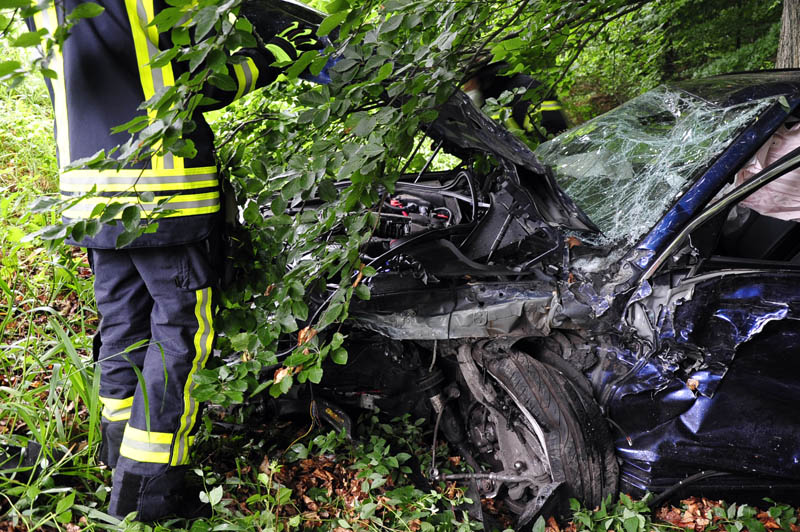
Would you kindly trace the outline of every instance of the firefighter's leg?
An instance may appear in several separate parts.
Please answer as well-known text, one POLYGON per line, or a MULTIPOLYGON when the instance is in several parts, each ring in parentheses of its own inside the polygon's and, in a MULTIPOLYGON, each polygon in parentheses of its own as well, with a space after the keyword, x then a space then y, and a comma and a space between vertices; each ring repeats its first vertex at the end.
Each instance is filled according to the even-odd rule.
POLYGON ((136 390, 132 405, 131 416, 125 429, 118 463, 115 471, 109 512, 120 517, 135 511, 140 521, 151 521, 173 514, 180 515, 199 500, 183 500, 183 477, 201 406, 191 395, 195 382, 194 377, 205 365, 211 355, 214 337, 213 321, 216 284, 216 270, 210 266, 208 251, 203 242, 185 246, 132 250, 131 255, 146 284, 154 303, 150 317, 152 337, 143 366, 145 386, 136 390))
POLYGON ((150 335, 150 315, 152 307, 152 300, 127 251, 90 249, 89 256, 95 276, 95 295, 101 319, 98 335, 103 338, 99 349, 100 385, 100 400, 103 406, 101 420, 102 442, 99 459, 112 469, 116 467, 123 431, 129 417, 137 382, 135 366, 141 369, 144 363, 147 344, 131 349, 137 343, 148 342, 150 335))

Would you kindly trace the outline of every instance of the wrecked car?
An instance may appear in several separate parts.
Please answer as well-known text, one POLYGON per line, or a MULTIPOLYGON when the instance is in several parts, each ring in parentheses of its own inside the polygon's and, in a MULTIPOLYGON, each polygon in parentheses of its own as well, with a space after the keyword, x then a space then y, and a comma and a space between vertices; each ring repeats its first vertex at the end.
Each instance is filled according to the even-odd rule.
POLYGON ((554 501, 574 496, 591 507, 618 490, 640 497, 646 492, 669 494, 678 486, 691 486, 692 492, 731 496, 748 489, 797 490, 800 473, 800 416, 794 406, 800 397, 800 217, 795 169, 800 167, 800 140, 791 132, 800 119, 800 71, 731 75, 658 87, 541 145, 535 153, 458 93, 443 107, 428 134, 464 160, 453 170, 404 175, 380 209, 380 222, 363 254, 363 261, 380 272, 370 280, 371 299, 353 305, 348 333, 349 365, 329 367, 314 394, 332 404, 431 415, 435 438, 443 438, 466 459, 473 472, 446 475, 437 471, 434 446, 433 479, 462 481, 482 498, 501 498, 522 527, 554 501))

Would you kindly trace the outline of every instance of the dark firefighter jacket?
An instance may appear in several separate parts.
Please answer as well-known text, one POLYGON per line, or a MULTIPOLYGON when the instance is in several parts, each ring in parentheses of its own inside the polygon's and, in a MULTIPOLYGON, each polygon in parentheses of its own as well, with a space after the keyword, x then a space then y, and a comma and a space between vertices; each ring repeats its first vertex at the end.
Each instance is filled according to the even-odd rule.
MULTIPOLYGON (((140 247, 174 245, 198 241, 206 237, 217 224, 220 210, 220 187, 213 153, 212 132, 200 113, 195 113, 196 129, 188 136, 195 144, 197 155, 191 160, 168 154, 119 170, 63 170, 69 163, 104 150, 108 152, 128 139, 128 133, 111 134, 111 130, 146 112, 138 109, 140 104, 171 85, 188 67, 188 62, 173 61, 158 69, 148 65, 159 51, 171 47, 169 32, 160 35, 150 22, 168 4, 163 0, 117 0, 99 2, 106 8, 102 15, 75 23, 60 53, 57 49, 48 66, 57 73, 57 78, 45 80, 54 105, 61 194, 67 198, 84 194, 96 186, 97 196, 84 199, 65 212, 65 218, 87 218, 98 203, 113 201, 140 204, 144 211, 152 210, 160 199, 171 198, 167 206, 173 213, 160 220, 157 232, 139 237, 131 246, 140 247), (155 197, 154 203, 140 203, 137 194, 151 191, 155 197)), ((250 91, 273 81, 280 71, 272 65, 276 59, 266 51, 249 49, 238 53, 245 61, 229 66, 230 75, 237 83, 237 90, 229 92, 213 89, 206 94, 224 105, 250 91)), ((57 21, 61 21, 83 0, 64 0, 35 15, 28 25, 54 30, 57 21)), ((83 239, 79 244, 86 247, 113 248, 120 229, 119 225, 104 227, 96 237, 83 239)))

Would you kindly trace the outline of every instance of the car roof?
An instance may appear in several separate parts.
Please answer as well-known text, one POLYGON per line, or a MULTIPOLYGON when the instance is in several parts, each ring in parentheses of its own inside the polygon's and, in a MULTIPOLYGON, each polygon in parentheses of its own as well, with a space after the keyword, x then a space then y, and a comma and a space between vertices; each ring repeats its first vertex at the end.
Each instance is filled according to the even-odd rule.
POLYGON ((784 70, 770 70, 727 74, 708 78, 669 83, 668 85, 684 90, 716 105, 727 107, 745 103, 749 101, 771 97, 784 96, 790 99, 795 98, 800 98, 800 69, 786 69, 784 70))

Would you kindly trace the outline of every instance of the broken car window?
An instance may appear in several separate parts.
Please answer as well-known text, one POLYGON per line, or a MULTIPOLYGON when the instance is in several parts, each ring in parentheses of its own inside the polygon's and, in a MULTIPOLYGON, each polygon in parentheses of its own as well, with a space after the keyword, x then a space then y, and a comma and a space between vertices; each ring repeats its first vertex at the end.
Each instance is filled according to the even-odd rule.
POLYGON ((753 121, 773 100, 765 99, 725 108, 714 105, 677 88, 661 86, 542 145, 535 151, 538 158, 553 169, 559 184, 604 233, 599 244, 617 243, 631 246, 657 222, 687 185, 729 146, 739 132, 753 121))

